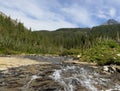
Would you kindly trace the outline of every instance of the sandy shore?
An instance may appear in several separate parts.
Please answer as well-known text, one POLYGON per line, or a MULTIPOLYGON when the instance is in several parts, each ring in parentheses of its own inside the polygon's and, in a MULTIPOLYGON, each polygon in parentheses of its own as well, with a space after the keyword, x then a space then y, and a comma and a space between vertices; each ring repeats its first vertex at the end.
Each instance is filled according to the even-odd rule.
POLYGON ((16 67, 29 65, 38 64, 50 64, 47 62, 39 62, 31 59, 19 57, 0 57, 0 70, 5 70, 9 68, 16 67))

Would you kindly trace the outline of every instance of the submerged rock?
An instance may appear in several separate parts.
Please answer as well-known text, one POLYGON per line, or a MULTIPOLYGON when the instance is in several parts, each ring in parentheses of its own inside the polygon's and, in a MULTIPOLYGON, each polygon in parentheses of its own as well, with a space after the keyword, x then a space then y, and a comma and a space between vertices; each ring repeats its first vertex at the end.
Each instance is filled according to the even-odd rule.
POLYGON ((111 73, 116 73, 116 72, 120 73, 120 66, 112 65, 106 65, 108 66, 103 66, 102 70, 103 70, 104 73, 113 74, 111 73))
POLYGON ((35 65, 23 66, 15 68, 7 69, 9 70, 0 71, 0 91, 53 91, 59 89, 57 88, 61 88, 59 84, 49 77, 53 73, 54 69, 57 69, 61 67, 59 65, 45 64, 38 64, 40 65, 35 65))
MULTIPOLYGON (((24 66, 13 68, 11 68, 7 70, 0 71, 0 91, 102 91, 102 90, 104 91, 108 89, 118 90, 119 91, 120 85, 120 75, 119 70, 120 72, 120 67, 118 66, 107 66, 101 67, 93 65, 80 63, 76 63, 74 64, 70 62, 66 62, 62 60, 62 64, 61 65, 61 61, 53 63, 56 61, 56 57, 53 59, 55 59, 53 62, 51 57, 49 58, 47 57, 42 59, 50 59, 51 64, 41 64, 24 66), (104 71, 111 74, 106 74, 102 71, 104 71)), ((50 60, 46 60, 48 61, 50 60)))

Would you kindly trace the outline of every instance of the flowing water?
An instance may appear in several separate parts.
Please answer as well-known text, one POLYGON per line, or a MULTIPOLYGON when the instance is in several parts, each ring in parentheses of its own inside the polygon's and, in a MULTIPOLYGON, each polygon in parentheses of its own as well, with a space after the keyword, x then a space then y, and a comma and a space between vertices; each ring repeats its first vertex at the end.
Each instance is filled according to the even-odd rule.
POLYGON ((63 87, 65 89, 59 89, 59 91, 120 91, 120 83, 118 82, 115 83, 110 76, 108 76, 101 74, 94 69, 90 67, 82 66, 68 66, 66 67, 61 67, 61 69, 55 70, 51 77, 63 87))
POLYGON ((38 79, 36 78, 40 78, 36 75, 33 75, 30 80, 26 85, 25 88, 29 88, 29 86, 33 80, 38 79))
POLYGON ((43 62, 47 62, 51 64, 46 64, 32 65, 23 67, 15 68, 10 69, 9 72, 5 71, 0 73, 2 79, 0 79, 0 91, 120 91, 120 73, 116 72, 108 74, 109 72, 108 73, 104 73, 102 68, 104 67, 93 66, 89 64, 74 64, 72 63, 73 59, 71 58, 66 57, 62 57, 42 56, 25 56, 25 57, 39 61, 43 62), (66 60, 69 61, 71 62, 66 62, 66 60), (7 89, 9 90, 6 90, 7 89))
POLYGON ((25 84, 26 85, 22 87, 22 91, 28 91, 31 83, 36 79, 41 77, 37 76, 38 75, 33 75, 30 80, 31 81, 29 81, 25 84))
MULTIPOLYGON (((104 74, 100 72, 99 68, 96 69, 88 65, 78 65, 80 66, 72 64, 71 65, 67 64, 64 64, 65 59, 66 60, 70 60, 69 61, 73 60, 72 58, 62 57, 45 57, 39 56, 41 57, 37 57, 36 60, 42 59, 43 61, 47 61, 52 63, 52 64, 60 66, 60 69, 53 69, 54 71, 50 77, 62 87, 55 90, 53 91, 120 91, 120 79, 117 78, 117 76, 114 76, 117 74, 112 75, 104 74), (117 79, 117 82, 116 80, 117 79)), ((30 79, 32 80, 27 84, 29 85, 34 79, 30 79)), ((35 78, 36 80, 36 77, 35 78)))

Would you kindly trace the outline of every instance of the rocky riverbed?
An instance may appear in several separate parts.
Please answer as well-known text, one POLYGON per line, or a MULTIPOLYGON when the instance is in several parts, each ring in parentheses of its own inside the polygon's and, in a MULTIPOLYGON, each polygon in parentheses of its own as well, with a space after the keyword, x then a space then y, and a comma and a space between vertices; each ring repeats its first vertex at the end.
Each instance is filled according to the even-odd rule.
POLYGON ((23 65, 19 67, 13 67, 5 70, 1 70, 0 73, 0 91, 120 91, 120 73, 116 70, 114 71, 110 69, 113 69, 108 66, 106 67, 101 67, 93 65, 93 64, 79 63, 73 62, 73 59, 71 58, 64 57, 40 56, 22 56, 22 58, 23 60, 27 58, 39 62, 39 64, 23 65), (43 63, 41 62, 45 62, 45 64, 43 63))

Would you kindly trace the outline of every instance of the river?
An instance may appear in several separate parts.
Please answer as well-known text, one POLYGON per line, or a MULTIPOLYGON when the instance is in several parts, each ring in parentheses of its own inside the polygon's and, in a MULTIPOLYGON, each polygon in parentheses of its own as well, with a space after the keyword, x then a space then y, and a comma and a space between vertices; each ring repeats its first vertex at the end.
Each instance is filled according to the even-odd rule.
POLYGON ((65 61, 73 61, 73 58, 71 57, 45 56, 25 56, 22 58, 26 58, 33 59, 39 61, 49 62, 51 64, 47 64, 31 65, 14 68, 12 68, 6 71, 6 70, 0 72, 0 91, 120 91, 120 73, 116 72, 112 73, 104 73, 102 70, 103 67, 99 66, 95 66, 87 64, 75 64, 68 62, 70 63, 65 63, 65 61))

